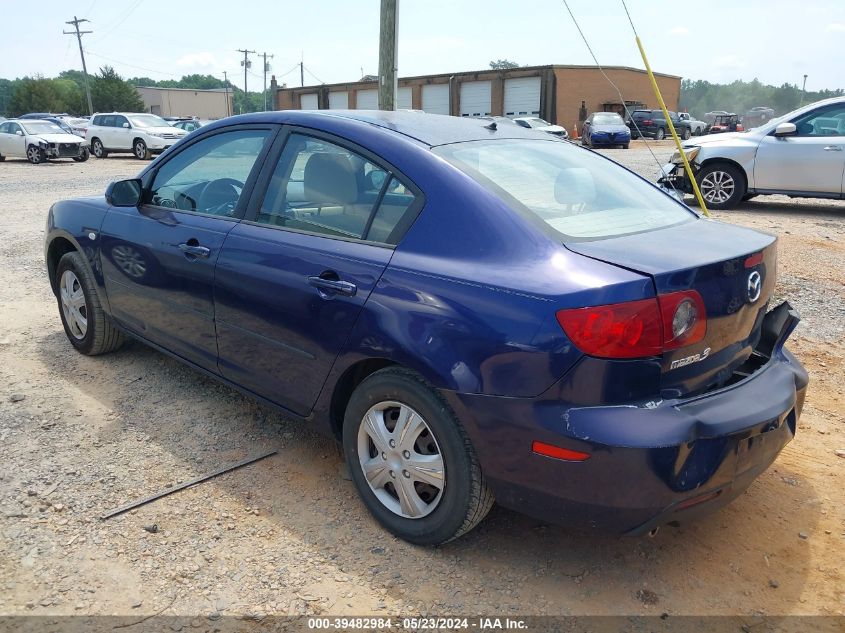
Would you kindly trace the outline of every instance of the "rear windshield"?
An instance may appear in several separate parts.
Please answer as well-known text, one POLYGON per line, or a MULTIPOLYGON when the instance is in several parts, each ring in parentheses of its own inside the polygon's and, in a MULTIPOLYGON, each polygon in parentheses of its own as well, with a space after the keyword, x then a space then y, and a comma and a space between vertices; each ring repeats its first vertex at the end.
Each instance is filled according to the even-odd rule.
POLYGON ((559 141, 507 140, 466 142, 435 147, 433 151, 500 197, 518 211, 527 212, 570 241, 608 238, 666 227, 696 219, 693 212, 652 185, 598 154, 559 141))

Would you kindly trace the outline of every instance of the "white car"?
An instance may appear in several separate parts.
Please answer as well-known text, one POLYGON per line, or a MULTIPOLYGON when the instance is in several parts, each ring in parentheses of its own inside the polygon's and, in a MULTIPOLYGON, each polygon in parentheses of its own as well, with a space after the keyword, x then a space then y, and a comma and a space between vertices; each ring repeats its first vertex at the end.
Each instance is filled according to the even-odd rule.
POLYGON ((0 162, 7 157, 27 158, 32 164, 38 164, 54 158, 70 158, 78 162, 85 162, 89 157, 89 148, 85 139, 66 132, 53 122, 33 119, 9 120, 0 123, 0 162))
POLYGON ((106 158, 109 153, 133 153, 136 158, 143 160, 151 159, 152 155, 160 153, 188 134, 186 131, 173 127, 159 116, 145 113, 100 113, 93 116, 87 130, 86 137, 90 144, 92 153, 98 158, 106 158))
POLYGON ((513 119, 513 122, 523 127, 538 130, 565 139, 569 139, 569 134, 563 126, 552 124, 538 117, 518 117, 513 119))
POLYGON ((679 112, 678 117, 689 125, 692 135, 699 136, 703 134, 707 127, 707 123, 706 122, 694 119, 690 113, 686 112, 679 112))
MULTIPOLYGON (((732 209, 742 201, 761 194, 778 194, 796 197, 842 199, 845 170, 845 97, 838 97, 807 105, 746 132, 724 133, 705 136, 683 144, 684 151, 692 166, 707 207, 715 209, 732 209)), ((691 185, 685 175, 680 154, 676 152, 662 169, 659 181, 665 187, 691 193, 691 185)))

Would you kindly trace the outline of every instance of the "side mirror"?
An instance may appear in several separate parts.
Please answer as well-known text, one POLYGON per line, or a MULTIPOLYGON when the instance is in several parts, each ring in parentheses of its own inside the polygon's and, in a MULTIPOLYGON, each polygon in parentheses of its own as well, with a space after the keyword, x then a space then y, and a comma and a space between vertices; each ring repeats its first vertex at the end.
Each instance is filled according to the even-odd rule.
POLYGON ((795 124, 790 122, 783 122, 778 124, 774 132, 774 137, 784 137, 794 135, 798 132, 795 124))
POLYGON ((105 195, 106 202, 111 206, 120 207, 138 207, 141 201, 141 197, 142 187, 140 179, 129 179, 111 183, 107 188, 105 195))
POLYGON ((23 132, 20 130, 16 130, 15 134, 18 136, 23 136, 23 132))
POLYGON ((123 128, 127 128, 127 130, 130 126, 128 122, 124 122, 122 125, 123 128))

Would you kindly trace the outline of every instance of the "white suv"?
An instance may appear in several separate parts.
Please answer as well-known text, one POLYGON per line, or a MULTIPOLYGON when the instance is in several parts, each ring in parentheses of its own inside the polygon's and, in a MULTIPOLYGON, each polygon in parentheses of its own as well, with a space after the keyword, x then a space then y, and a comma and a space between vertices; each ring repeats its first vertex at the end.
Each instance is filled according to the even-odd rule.
POLYGON ((173 127, 159 116, 145 113, 115 113, 95 114, 85 134, 95 158, 106 158, 110 152, 131 152, 139 159, 145 160, 165 150, 187 134, 184 130, 173 127))

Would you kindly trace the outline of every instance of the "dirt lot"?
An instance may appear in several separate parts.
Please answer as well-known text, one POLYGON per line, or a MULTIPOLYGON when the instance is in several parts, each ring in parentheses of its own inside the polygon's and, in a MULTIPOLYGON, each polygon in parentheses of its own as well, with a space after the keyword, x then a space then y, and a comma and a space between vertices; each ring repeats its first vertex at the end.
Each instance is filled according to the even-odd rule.
MULTIPOLYGON (((845 203, 760 197, 736 211, 713 214, 718 219, 776 233, 780 238, 779 297, 788 297, 805 317, 790 345, 811 372, 812 382, 797 438, 744 496, 717 514, 693 524, 663 529, 656 538, 630 539, 581 534, 496 508, 479 528, 456 542, 433 550, 414 547, 390 537, 370 519, 344 475, 340 450, 331 442, 146 347, 132 343, 116 354, 91 359, 75 353, 66 341, 44 269, 41 239, 48 205, 59 198, 100 194, 109 181, 136 174, 143 164, 127 157, 77 163, 67 162, 36 166, 8 159, 0 169, 0 614, 199 614, 479 614, 845 614, 845 460, 834 452, 845 449, 845 203), (272 447, 278 455, 108 521, 97 519, 103 512, 272 447), (156 534, 142 528, 157 524, 156 534)), ((652 180, 658 167, 639 141, 629 149, 606 152, 652 180)), ((661 160, 673 151, 667 142, 653 145, 661 160)))

